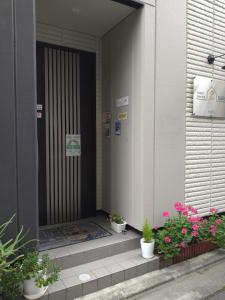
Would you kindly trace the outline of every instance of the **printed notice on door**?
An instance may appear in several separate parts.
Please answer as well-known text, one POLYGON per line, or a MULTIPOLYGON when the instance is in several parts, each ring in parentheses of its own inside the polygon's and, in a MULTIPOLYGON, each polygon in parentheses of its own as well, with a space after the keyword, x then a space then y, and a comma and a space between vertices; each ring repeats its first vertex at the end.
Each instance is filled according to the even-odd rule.
POLYGON ((71 157, 75 156, 76 157, 81 155, 81 139, 80 135, 67 134, 66 137, 66 155, 67 157, 71 157))
POLYGON ((208 78, 197 76, 194 80, 194 88, 193 109, 193 113, 195 116, 206 117, 212 117, 225 118, 225 81, 212 79, 213 78, 208 78))

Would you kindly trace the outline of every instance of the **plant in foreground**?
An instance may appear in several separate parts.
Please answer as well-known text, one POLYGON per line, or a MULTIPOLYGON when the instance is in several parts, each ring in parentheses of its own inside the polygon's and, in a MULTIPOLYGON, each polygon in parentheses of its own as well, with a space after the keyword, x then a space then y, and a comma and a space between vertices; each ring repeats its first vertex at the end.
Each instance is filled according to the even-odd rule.
POLYGON ((55 262, 50 259, 48 255, 44 255, 40 258, 38 252, 31 252, 27 254, 26 254, 23 260, 21 268, 24 280, 28 280, 32 279, 35 281, 35 285, 40 288, 44 286, 45 287, 57 281, 59 276, 59 268, 55 263, 55 262))
POLYGON ((201 241, 210 240, 217 244, 217 245, 221 247, 225 247, 225 217, 219 217, 217 214, 217 210, 214 208, 210 210, 211 215, 208 219, 204 219, 196 216, 198 210, 193 207, 185 205, 181 202, 177 202, 174 206, 177 213, 177 215, 170 217, 168 212, 164 212, 163 215, 165 221, 163 229, 158 230, 155 235, 156 247, 158 253, 162 254, 165 259, 171 258, 179 254, 182 248, 184 248, 192 244, 198 243, 201 241))

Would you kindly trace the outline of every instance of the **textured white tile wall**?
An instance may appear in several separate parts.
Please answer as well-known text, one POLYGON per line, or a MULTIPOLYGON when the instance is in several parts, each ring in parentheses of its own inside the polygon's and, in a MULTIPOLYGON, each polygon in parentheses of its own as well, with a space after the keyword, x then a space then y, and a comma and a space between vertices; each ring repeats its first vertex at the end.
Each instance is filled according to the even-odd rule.
POLYGON ((93 36, 88 35, 73 31, 71 31, 48 25, 37 23, 37 40, 43 42, 49 43, 62 46, 88 51, 96 53, 96 121, 96 129, 97 135, 96 139, 97 149, 97 209, 102 209, 102 128, 101 124, 102 116, 102 97, 101 76, 102 70, 101 63, 102 65, 101 52, 101 40, 93 36))
POLYGON ((225 80, 225 71, 221 69, 225 62, 224 58, 218 59, 214 65, 210 66, 207 62, 207 56, 210 54, 219 55, 225 53, 225 0, 187 0, 187 86, 186 117, 186 141, 185 202, 198 208, 201 214, 206 214, 210 207, 215 207, 225 212, 225 120, 205 118, 197 118, 192 116, 193 102, 193 78, 198 75, 215 78, 216 79, 225 80))

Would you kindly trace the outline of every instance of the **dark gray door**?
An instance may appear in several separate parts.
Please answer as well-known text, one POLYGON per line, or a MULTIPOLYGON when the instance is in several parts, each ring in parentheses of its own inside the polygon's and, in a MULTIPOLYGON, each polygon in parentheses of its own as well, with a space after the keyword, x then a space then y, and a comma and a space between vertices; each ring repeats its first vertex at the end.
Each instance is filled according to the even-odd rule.
POLYGON ((95 214, 96 204, 96 132, 95 107, 96 103, 95 96, 95 55, 90 53, 81 52, 70 49, 37 43, 37 54, 38 104, 39 167, 39 203, 40 225, 70 222, 78 219, 82 217, 87 217, 95 214), (81 142, 81 156, 68 156, 66 149, 66 140, 68 140, 68 135, 73 135, 80 136, 81 142))

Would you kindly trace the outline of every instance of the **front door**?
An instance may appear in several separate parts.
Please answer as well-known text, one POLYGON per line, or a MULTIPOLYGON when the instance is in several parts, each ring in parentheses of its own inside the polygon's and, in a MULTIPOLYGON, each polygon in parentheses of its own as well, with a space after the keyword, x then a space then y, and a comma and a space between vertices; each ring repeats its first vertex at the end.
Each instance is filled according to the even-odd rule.
POLYGON ((81 218, 93 216, 96 210, 96 59, 95 54, 57 46, 37 42, 37 101, 39 168, 39 217, 40 225, 63 223, 74 221, 81 218))

